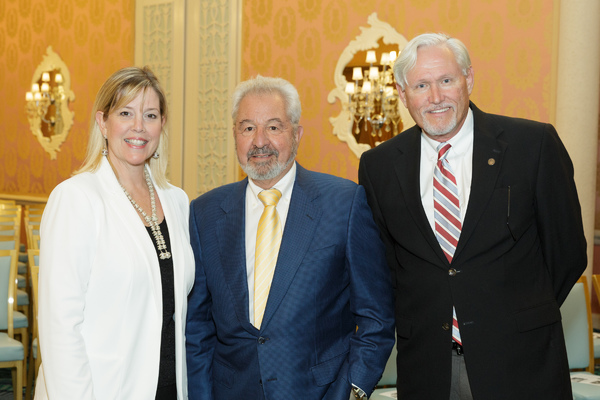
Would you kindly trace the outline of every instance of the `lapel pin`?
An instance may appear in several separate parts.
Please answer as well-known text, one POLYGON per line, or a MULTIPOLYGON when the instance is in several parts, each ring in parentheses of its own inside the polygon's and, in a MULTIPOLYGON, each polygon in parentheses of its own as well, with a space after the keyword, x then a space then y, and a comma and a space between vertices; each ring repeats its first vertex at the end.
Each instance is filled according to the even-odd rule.
POLYGON ((495 160, 494 158, 490 158, 489 160, 488 158, 488 165, 493 166, 495 164, 495 160))

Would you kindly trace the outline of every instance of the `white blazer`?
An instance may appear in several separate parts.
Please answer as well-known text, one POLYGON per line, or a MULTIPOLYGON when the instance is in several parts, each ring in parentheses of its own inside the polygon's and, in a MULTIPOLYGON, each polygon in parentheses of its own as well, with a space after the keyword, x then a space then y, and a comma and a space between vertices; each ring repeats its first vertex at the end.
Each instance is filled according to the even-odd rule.
MULTIPOLYGON (((161 276, 155 247, 140 218, 122 190, 107 160, 103 160, 98 172, 79 174, 59 184, 51 194, 42 218, 39 287, 39 337, 42 359, 34 399, 64 400, 155 399, 158 381, 162 320, 162 295, 161 276)), ((181 189, 170 185, 167 189, 154 188, 160 199, 168 227, 174 267, 176 342, 176 366, 178 399, 187 399, 187 376, 185 354, 185 326, 188 294, 194 281, 194 257, 189 242, 189 199, 181 189)))

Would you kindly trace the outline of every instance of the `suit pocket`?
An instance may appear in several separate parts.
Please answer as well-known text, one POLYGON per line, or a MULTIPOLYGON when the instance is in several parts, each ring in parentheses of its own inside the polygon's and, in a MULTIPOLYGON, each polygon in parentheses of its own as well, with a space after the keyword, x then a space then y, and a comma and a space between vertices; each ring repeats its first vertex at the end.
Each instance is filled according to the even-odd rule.
POLYGON ((233 369, 224 364, 218 360, 214 359, 213 366, 213 378, 215 382, 219 384, 228 388, 232 388, 234 383, 235 373, 233 369))
POLYGON ((559 307, 555 301, 551 300, 549 302, 523 310, 519 311, 515 316, 517 328, 520 332, 524 332, 550 325, 559 322, 561 318, 559 307))
POLYGON ((345 352, 328 360, 317 365, 312 367, 311 370, 316 386, 324 386, 333 382, 337 379, 338 375, 343 363, 348 358, 349 351, 345 351, 345 352))
POLYGON ((513 239, 516 241, 522 236, 533 223, 535 218, 534 211, 533 196, 531 190, 523 184, 513 184, 502 188, 496 189, 498 193, 494 195, 501 199, 506 199, 506 225, 513 239))
POLYGON ((320 248, 308 251, 302 261, 303 264, 308 263, 312 263, 320 260, 327 259, 333 259, 335 255, 336 245, 332 245, 324 248, 320 248))

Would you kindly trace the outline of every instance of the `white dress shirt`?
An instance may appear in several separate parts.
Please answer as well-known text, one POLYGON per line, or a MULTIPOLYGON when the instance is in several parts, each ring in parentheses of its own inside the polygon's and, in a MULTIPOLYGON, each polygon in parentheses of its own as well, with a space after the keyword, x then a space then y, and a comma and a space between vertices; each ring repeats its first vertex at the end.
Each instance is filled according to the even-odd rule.
MULTIPOLYGON (((456 178, 459 195, 461 218, 463 222, 466 213, 470 192, 472 177, 473 139, 473 113, 469 108, 465 122, 457 134, 445 143, 451 143, 451 148, 447 156, 448 161, 456 178)), ((430 138, 422 131, 421 138, 420 187, 421 200, 427 217, 433 231, 435 230, 433 191, 433 176, 438 156, 437 146, 441 143, 430 138)))
MULTIPOLYGON (((258 224, 264 208, 263 203, 258 199, 258 195, 263 189, 258 186, 249 178, 246 191, 245 210, 245 235, 246 263, 249 299, 249 321, 254 325, 254 276, 255 252, 258 224)), ((276 207, 281 224, 282 231, 284 229, 296 176, 296 162, 294 161, 292 167, 285 176, 272 187, 277 189, 283 194, 276 207)))

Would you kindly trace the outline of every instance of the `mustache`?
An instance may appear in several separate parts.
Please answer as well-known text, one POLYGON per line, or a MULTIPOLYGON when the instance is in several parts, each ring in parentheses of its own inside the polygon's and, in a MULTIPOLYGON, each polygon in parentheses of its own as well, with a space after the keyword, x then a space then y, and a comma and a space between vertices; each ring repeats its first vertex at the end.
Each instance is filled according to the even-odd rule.
POLYGON ((249 158, 253 156, 260 155, 273 155, 277 157, 278 157, 279 153, 277 150, 272 148, 267 145, 260 148, 256 147, 248 151, 247 156, 249 158))

